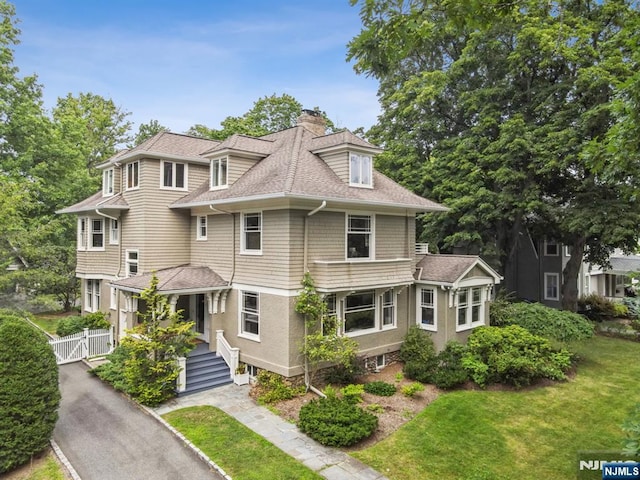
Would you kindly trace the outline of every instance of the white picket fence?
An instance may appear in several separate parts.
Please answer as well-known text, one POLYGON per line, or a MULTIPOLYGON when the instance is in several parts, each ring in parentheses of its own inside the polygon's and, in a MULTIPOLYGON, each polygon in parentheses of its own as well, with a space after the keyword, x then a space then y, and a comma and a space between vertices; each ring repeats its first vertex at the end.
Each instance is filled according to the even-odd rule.
POLYGON ((48 340, 53 349, 58 365, 79 361, 85 358, 109 354, 114 350, 114 330, 112 326, 110 329, 97 329, 93 330, 85 329, 81 332, 60 338, 48 340))

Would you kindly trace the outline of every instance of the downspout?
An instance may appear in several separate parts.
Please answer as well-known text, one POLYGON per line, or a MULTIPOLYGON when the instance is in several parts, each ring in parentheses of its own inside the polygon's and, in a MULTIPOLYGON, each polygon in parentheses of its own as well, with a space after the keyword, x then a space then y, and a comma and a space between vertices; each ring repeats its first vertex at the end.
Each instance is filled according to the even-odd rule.
MULTIPOLYGON (((327 204, 326 200, 323 200, 321 204, 316 208, 308 213, 304 218, 304 227, 303 250, 303 267, 304 273, 308 273, 308 218, 319 212, 321 210, 325 208, 327 204)), ((327 397, 322 392, 310 384, 308 361, 306 354, 304 360, 304 380, 306 388, 311 391, 322 397, 327 397)), ((306 319, 304 322, 304 337, 306 338, 308 331, 306 319)))

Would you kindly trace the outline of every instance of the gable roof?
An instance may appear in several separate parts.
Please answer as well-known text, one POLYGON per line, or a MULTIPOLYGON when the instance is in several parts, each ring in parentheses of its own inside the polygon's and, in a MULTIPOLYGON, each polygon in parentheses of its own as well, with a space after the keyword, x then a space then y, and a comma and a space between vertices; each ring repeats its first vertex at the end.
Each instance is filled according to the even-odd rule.
POLYGON ((140 292, 149 287, 154 272, 158 279, 158 292, 166 295, 174 293, 218 290, 229 287, 229 284, 219 275, 208 267, 183 265, 181 266, 164 269, 111 282, 111 284, 122 290, 136 292, 140 292))
POLYGON ((172 204, 172 208, 186 208, 210 205, 221 205, 247 200, 262 200, 272 198, 290 198, 334 201, 357 204, 376 205, 385 205, 421 211, 447 211, 446 207, 416 195, 375 170, 373 174, 373 188, 350 187, 314 152, 321 148, 351 144, 374 151, 381 150, 347 131, 336 134, 318 137, 302 126, 297 126, 260 138, 270 141, 271 150, 263 150, 267 155, 227 188, 218 190, 210 190, 208 181, 195 191, 172 204))
POLYGON ((633 272, 640 272, 640 256, 636 255, 618 255, 609 257, 609 268, 601 268, 602 272, 594 271, 591 275, 595 275, 599 273, 605 273, 623 275, 633 272))
POLYGON ((498 284, 502 278, 499 274, 478 256, 470 255, 427 254, 417 263, 415 277, 416 281, 429 282, 446 285, 454 286, 462 280, 474 267, 478 266, 486 272, 488 277, 493 278, 493 283, 498 284))

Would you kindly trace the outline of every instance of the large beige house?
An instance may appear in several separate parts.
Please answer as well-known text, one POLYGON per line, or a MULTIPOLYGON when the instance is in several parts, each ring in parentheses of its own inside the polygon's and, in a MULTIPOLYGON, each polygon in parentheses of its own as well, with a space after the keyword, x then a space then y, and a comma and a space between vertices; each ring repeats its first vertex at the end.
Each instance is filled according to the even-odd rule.
POLYGON ((494 284, 500 281, 499 275, 477 257, 428 255, 424 245, 415 245, 416 214, 445 211, 446 207, 412 193, 373 169, 374 158, 382 150, 347 131, 325 135, 324 119, 306 110, 293 128, 257 138, 236 134, 221 142, 164 132, 127 151, 120 153, 99 167, 103 170, 103 191, 59 212, 78 215, 77 274, 82 283, 82 308, 84 312, 107 311, 120 336, 137 321, 136 312, 142 309, 135 295, 148 286, 152 273, 158 275, 160 291, 195 324, 199 336, 214 352, 224 340, 254 372, 259 367, 291 377, 303 373, 303 362, 299 351, 305 323, 293 309, 304 272, 309 271, 331 310, 342 322, 342 333, 357 340, 362 356, 381 368, 399 349, 409 326, 415 324, 431 332, 439 349, 450 339, 465 339, 470 329, 488 322, 488 304, 494 284))

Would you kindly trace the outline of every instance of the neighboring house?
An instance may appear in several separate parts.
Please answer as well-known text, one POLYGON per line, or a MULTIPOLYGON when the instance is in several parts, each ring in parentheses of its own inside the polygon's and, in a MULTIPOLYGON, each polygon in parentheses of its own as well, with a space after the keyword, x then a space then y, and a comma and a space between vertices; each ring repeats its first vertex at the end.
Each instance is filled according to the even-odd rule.
POLYGON ((617 299, 622 298, 630 294, 635 296, 635 286, 638 280, 630 278, 630 274, 640 272, 640 256, 636 255, 625 255, 620 252, 617 252, 609 258, 609 266, 605 268, 597 265, 586 265, 585 288, 587 293, 595 293, 611 299, 617 299))
POLYGON ((102 164, 103 191, 60 212, 78 215, 78 251, 77 274, 82 281, 82 310, 110 312, 120 334, 137 323, 136 312, 145 309, 135 295, 148 286, 153 272, 159 279, 159 289, 186 318, 194 321, 200 338, 213 350, 222 337, 240 352, 240 360, 248 364, 252 373, 259 367, 288 376, 303 374, 303 360, 299 352, 305 324, 294 308, 304 271, 309 271, 331 310, 342 322, 342 333, 359 341, 360 354, 381 367, 398 351, 410 325, 416 324, 432 333, 440 349, 448 339, 465 339, 469 329, 488 323, 487 309, 493 286, 501 277, 477 257, 415 254, 415 221, 417 213, 446 211, 443 206, 412 193, 373 169, 373 159, 381 150, 347 131, 325 135, 324 119, 306 110, 293 128, 257 138, 236 134, 221 142, 163 132, 102 164))

